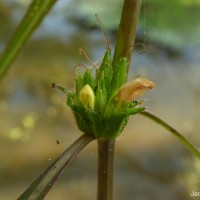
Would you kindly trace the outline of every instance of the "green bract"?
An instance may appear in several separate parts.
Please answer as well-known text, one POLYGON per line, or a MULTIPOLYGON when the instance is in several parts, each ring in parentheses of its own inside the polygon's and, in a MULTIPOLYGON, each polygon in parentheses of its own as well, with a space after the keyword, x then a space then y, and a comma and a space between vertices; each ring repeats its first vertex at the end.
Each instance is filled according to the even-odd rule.
POLYGON ((76 92, 71 92, 67 90, 67 104, 72 110, 76 119, 77 124, 80 130, 85 133, 95 136, 97 138, 101 137, 110 139, 115 138, 120 134, 125 127, 127 123, 129 116, 135 114, 144 110, 144 107, 140 107, 140 102, 124 102, 117 100, 117 94, 120 87, 126 82, 127 62, 125 57, 120 59, 115 66, 112 66, 111 50, 107 49, 102 62, 98 70, 96 70, 96 77, 93 75, 91 70, 86 70, 83 74, 78 70, 75 76, 76 88, 76 92))

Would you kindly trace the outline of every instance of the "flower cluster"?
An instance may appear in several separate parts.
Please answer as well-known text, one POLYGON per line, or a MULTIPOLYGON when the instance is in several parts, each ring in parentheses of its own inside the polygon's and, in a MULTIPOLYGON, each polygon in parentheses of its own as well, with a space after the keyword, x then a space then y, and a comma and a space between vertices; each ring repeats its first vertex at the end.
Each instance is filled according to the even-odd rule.
POLYGON ((74 114, 78 126, 81 131, 87 134, 93 135, 97 138, 101 137, 104 138, 116 138, 122 131, 126 125, 130 115, 133 115, 144 110, 145 108, 141 106, 141 102, 133 101, 143 95, 146 90, 154 88, 154 83, 146 79, 139 77, 132 81, 126 83, 127 62, 125 57, 120 59, 115 66, 112 66, 111 52, 108 48, 99 69, 96 69, 96 74, 95 78, 90 69, 86 70, 83 74, 79 71, 75 74, 76 90, 75 92, 71 92, 67 90, 67 103, 71 108, 74 114))

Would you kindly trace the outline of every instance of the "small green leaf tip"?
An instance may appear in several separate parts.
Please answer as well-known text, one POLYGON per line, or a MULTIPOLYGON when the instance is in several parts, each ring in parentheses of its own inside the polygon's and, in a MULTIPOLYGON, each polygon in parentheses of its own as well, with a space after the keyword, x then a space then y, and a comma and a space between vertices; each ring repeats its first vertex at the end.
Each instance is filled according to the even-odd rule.
POLYGON ((70 106, 74 114, 77 124, 78 128, 83 132, 91 135, 97 138, 101 138, 112 139, 116 138, 124 129, 128 121, 129 116, 142 112, 145 108, 142 106, 142 102, 132 101, 141 96, 142 96, 147 89, 151 89, 155 86, 153 82, 143 78, 139 77, 134 80, 130 82, 126 83, 127 61, 125 57, 121 59, 112 66, 111 50, 107 49, 102 62, 99 69, 95 68, 97 74, 92 73, 92 70, 87 67, 85 72, 80 71, 75 75, 76 88, 76 92, 68 92, 67 101, 68 106, 70 106))

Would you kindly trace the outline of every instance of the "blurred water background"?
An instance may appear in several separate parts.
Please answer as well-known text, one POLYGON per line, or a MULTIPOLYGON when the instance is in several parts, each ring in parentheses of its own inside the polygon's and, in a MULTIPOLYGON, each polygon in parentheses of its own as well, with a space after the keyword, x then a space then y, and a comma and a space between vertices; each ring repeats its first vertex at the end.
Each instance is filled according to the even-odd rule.
MULTIPOLYGON (((82 47, 93 61, 97 60, 102 57, 105 51, 105 40, 94 15, 96 13, 100 16, 113 48, 115 43, 122 5, 122 0, 105 1, 83 0, 72 1, 68 0, 59 0, 53 9, 33 36, 12 66, 5 78, 1 81, 0 102, 0 199, 5 200, 16 199, 41 172, 68 146, 82 133, 77 128, 72 113, 65 103, 67 97, 58 91, 51 89, 51 83, 55 82, 68 88, 74 88, 74 83, 72 71, 74 66, 79 63, 87 63, 84 57, 79 54, 78 49, 82 47)), ((139 54, 140 49, 135 50, 131 65, 130 79, 140 75, 156 82, 156 89, 146 94, 144 98, 147 108, 157 114, 179 130, 196 145, 200 147, 200 137, 199 133, 200 123, 200 33, 199 11, 200 0, 176 0, 172 1, 152 0, 146 0, 142 5, 136 42, 142 42, 146 39, 147 51, 143 54, 139 54), (144 30, 146 30, 146 35, 144 38, 144 30)), ((119 200, 123 199, 130 200, 134 199, 145 200, 186 200, 195 198, 190 196, 193 190, 200 192, 200 164, 182 144, 168 132, 144 117, 138 115, 133 117, 123 134, 116 140, 114 199, 119 200)), ((97 150, 95 141, 84 149, 65 171, 49 194, 46 199, 53 200, 62 200, 66 199, 75 200, 93 200, 96 196, 97 150)), ((30 0, 0 0, 0 51, 2 51, 28 7, 30 0)))

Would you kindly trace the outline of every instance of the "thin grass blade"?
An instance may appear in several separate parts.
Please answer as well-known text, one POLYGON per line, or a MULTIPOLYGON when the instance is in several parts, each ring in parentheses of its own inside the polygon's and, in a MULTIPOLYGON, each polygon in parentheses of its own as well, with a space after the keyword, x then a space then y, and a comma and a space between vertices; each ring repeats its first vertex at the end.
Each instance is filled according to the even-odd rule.
POLYGON ((146 111, 145 111, 138 113, 149 118, 156 122, 163 127, 169 131, 183 143, 192 153, 200 159, 200 150, 196 147, 186 138, 180 133, 171 126, 165 122, 165 121, 158 117, 154 114, 150 112, 146 111))
POLYGON ((12 63, 20 51, 32 34, 40 24, 43 19, 47 14, 57 0, 33 0, 21 22, 18 27, 14 34, 11 38, 0 57, 0 81, 6 73, 12 63))
POLYGON ((80 137, 68 148, 64 151, 62 155, 61 155, 34 181, 30 186, 18 199, 19 200, 43 200, 46 195, 60 175, 65 167, 69 164, 69 163, 81 150, 83 148, 90 142, 95 139, 87 134, 85 134, 80 137))

